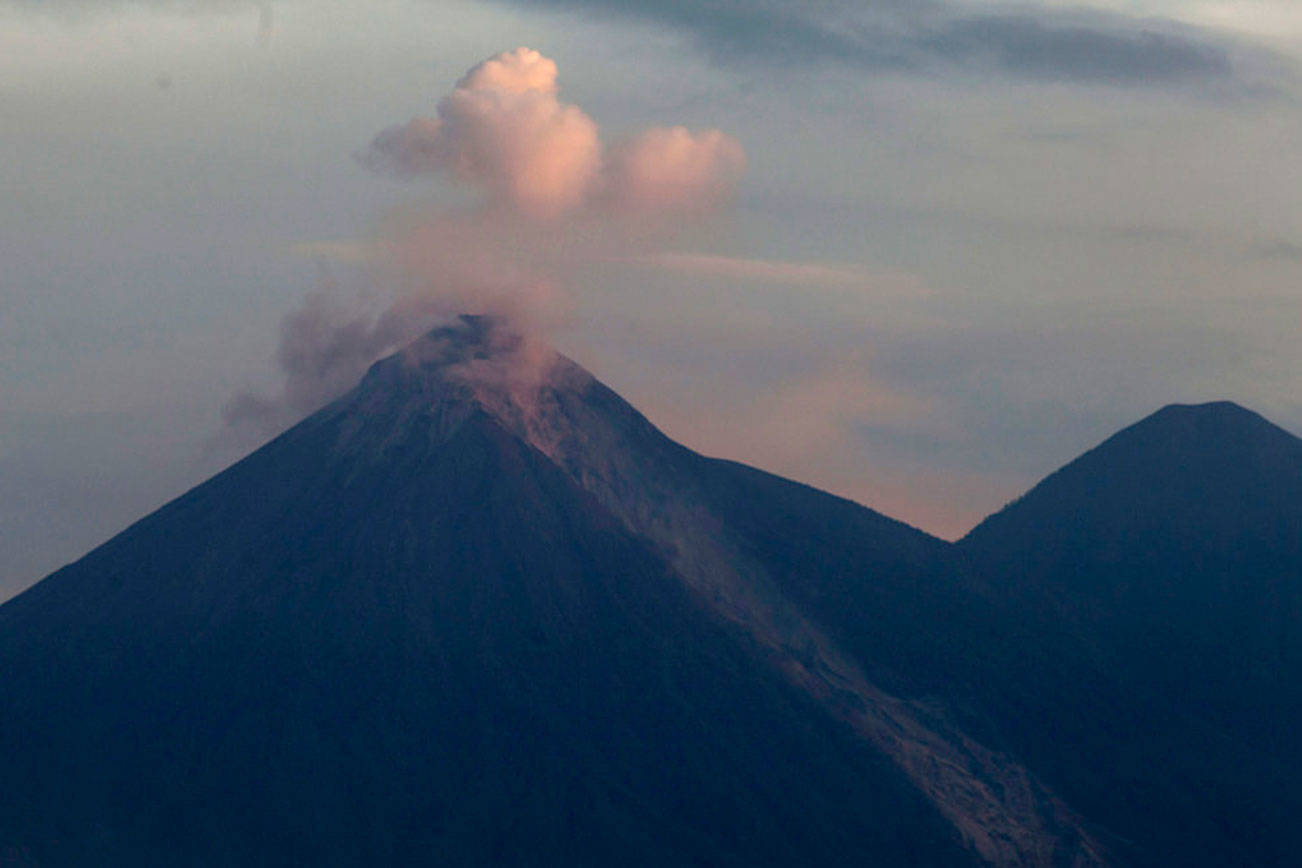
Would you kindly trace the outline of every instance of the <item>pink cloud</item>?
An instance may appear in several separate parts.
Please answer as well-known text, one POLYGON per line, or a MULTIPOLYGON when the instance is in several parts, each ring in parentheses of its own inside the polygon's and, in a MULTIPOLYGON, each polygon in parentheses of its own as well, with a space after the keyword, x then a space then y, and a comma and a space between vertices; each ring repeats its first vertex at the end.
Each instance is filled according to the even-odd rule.
POLYGON ((512 51, 503 52, 478 64, 466 73, 458 84, 458 89, 477 90, 497 90, 514 93, 538 92, 554 94, 558 91, 557 79, 558 71, 555 62, 536 51, 525 47, 520 47, 512 51))
POLYGON ((437 107, 437 118, 419 117, 381 132, 359 158, 370 168, 409 177, 443 170, 483 189, 495 205, 535 218, 554 218, 585 205, 601 204, 619 212, 702 211, 716 207, 731 195, 746 166, 745 152, 737 140, 715 129, 693 132, 681 127, 652 128, 623 141, 604 154, 597 124, 578 107, 559 101, 556 63, 533 49, 520 48, 494 56, 469 70, 437 107))
POLYGON ((419 118, 379 133, 361 160, 370 167, 406 176, 444 170, 485 189, 496 203, 536 217, 555 217, 583 203, 601 168, 601 147, 596 123, 579 108, 558 101, 555 63, 532 49, 520 48, 495 56, 471 69, 438 105, 438 118, 419 118))
MULTIPOLYGON (((470 208, 415 207, 390 214, 373 238, 306 243, 294 248, 327 264, 364 271, 362 280, 393 302, 387 312, 374 314, 375 295, 360 310, 314 297, 284 320, 278 361, 286 379, 279 396, 240 395, 227 409, 231 425, 270 428, 343 392, 376 356, 418 333, 432 318, 484 312, 510 323, 511 332, 528 337, 556 329, 573 315, 567 287, 591 265, 650 257, 691 221, 647 219, 652 212, 704 215, 729 197, 746 165, 742 145, 718 130, 690 131, 681 127, 651 128, 604 150, 596 123, 577 106, 561 102, 556 63, 533 49, 519 48, 496 55, 472 67, 438 103, 435 117, 420 117, 382 131, 359 158, 367 167, 409 178, 439 172, 461 180, 483 193, 483 202, 470 208)), ((528 354, 510 354, 511 365, 522 365, 528 354)), ((475 373, 506 377, 496 369, 475 373)))
POLYGON ((712 209, 730 198, 746 167, 746 157, 743 148, 737 140, 715 129, 693 132, 681 126, 649 129, 613 147, 608 162, 606 173, 610 201, 617 207, 637 211, 696 211, 712 209))

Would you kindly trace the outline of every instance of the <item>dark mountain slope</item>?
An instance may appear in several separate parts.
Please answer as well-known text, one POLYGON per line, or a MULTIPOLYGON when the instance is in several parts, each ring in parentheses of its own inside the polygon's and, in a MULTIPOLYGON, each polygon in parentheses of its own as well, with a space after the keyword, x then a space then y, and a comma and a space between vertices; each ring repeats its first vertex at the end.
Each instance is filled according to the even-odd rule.
POLYGON ((993 707, 1022 755, 1079 808, 1131 840, 1151 864, 1288 864, 1302 844, 1294 819, 1302 812, 1302 753, 1295 734, 1302 721, 1302 441, 1235 404, 1167 407, 1107 440, 977 527, 959 546, 980 573, 1008 631, 990 652, 1003 657, 1006 679, 992 686, 993 707))
POLYGON ((1088 628, 1100 652, 1149 656, 1153 686, 1186 693, 1204 686, 1221 697, 1226 689, 1256 696, 1264 690, 1296 693, 1302 686, 1292 676, 1302 671, 1302 441, 1257 415, 1228 402, 1193 406, 1170 406, 1123 431, 1043 481, 1020 500, 983 522, 961 544, 965 550, 1000 565, 1021 590, 1057 601, 1066 618, 1088 628), (1181 646, 1179 656, 1170 655, 1172 642, 1181 646))
POLYGON ((1127 594, 1153 591, 1126 586, 1119 575, 1107 583, 1094 571, 1097 565, 1140 554, 1150 559, 1178 558, 1182 565, 1211 570, 1226 562, 1249 567, 1260 557, 1262 570, 1273 569, 1279 559, 1299 551, 1298 498, 1302 493, 1302 441, 1256 414, 1228 401, 1199 405, 1171 405, 1124 430, 1045 479, 1022 498, 979 524, 963 542, 968 547, 984 550, 997 548, 1024 563, 1028 569, 1063 568, 1061 583, 1091 593, 1127 594))
MULTIPOLYGON (((0 853, 34 864, 602 864, 693 865, 970 864, 961 829, 899 763, 785 671, 760 633, 704 603, 700 575, 685 580, 681 553, 639 530, 511 427, 523 405, 501 406, 471 378, 452 382, 405 358, 378 365, 359 389, 0 609, 0 853)), ((456 347, 455 364, 474 368, 480 353, 456 347)), ((673 514, 673 504, 659 499, 651 512, 673 514)))
POLYGON ((702 458, 668 439, 620 397, 563 359, 535 403, 490 399, 511 428, 545 454, 624 523, 661 551, 687 586, 718 615, 744 629, 778 671, 894 761, 982 857, 1001 864, 1096 864, 1103 852, 1081 820, 1008 753, 989 750, 958 727, 948 712, 948 699, 969 697, 964 680, 989 674, 972 650, 993 625, 968 587, 956 582, 950 546, 848 501, 733 463, 702 458))
POLYGON ((785 594, 837 636, 870 671, 874 682, 905 696, 952 695, 963 687, 954 680, 965 673, 966 661, 954 640, 972 629, 971 590, 958 579, 950 544, 853 503, 740 464, 714 459, 697 470, 709 490, 713 506, 756 559, 764 562, 785 594))

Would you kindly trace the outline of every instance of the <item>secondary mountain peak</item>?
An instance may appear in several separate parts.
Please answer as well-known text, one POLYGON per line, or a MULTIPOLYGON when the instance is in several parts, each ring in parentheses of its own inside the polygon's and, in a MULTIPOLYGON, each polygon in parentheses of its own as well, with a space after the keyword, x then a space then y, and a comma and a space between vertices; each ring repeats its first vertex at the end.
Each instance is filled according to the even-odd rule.
POLYGON ((1227 400, 1208 403, 1168 405, 1121 431, 1044 479, 1024 496, 979 524, 964 541, 968 546, 1007 545, 1015 537, 1029 547, 1044 549, 1046 537, 1030 540, 1042 530, 1052 538, 1092 536, 1104 526, 1119 534, 1124 528, 1168 526, 1173 538, 1194 540, 1209 532, 1220 542, 1228 534, 1245 532, 1250 525, 1262 530, 1274 527, 1279 509, 1302 495, 1302 441, 1254 412, 1227 400))
POLYGON ((1175 414, 1222 415, 1242 415, 1257 416, 1253 412, 1232 401, 1226 400, 1215 400, 1215 401, 1195 403, 1186 403, 1174 402, 1163 407, 1154 414, 1175 414))
POLYGON ((1263 436, 1281 436, 1292 439, 1292 435, 1272 424, 1259 414, 1232 401, 1220 400, 1194 404, 1174 403, 1167 405, 1130 427, 1127 431, 1142 431, 1149 429, 1168 437, 1188 439, 1199 439, 1215 446, 1230 446, 1235 439, 1263 436))
MULTIPOLYGON (((1246 408, 1222 401, 1197 405, 1170 405, 1131 425, 1059 470, 972 531, 959 546, 980 567, 1015 627, 1036 636, 1048 661, 1027 683, 1043 685, 1058 677, 1054 668, 1086 660, 1117 675, 1116 686, 1096 694, 1091 724, 1076 730, 1080 708, 1031 700, 1052 723, 1043 730, 1121 757, 1150 757, 1160 750, 1175 779, 1201 781, 1201 788, 1222 794, 1217 829, 1207 834, 1150 817, 1133 827, 1129 819, 1164 798, 1153 793, 1116 795, 1123 787, 1102 785, 1082 803, 1102 806, 1101 815, 1130 838, 1158 833, 1195 841, 1207 864, 1284 864, 1299 797, 1288 780, 1302 765, 1294 732, 1302 707, 1302 635, 1297 628, 1302 602, 1302 441, 1246 408), (1251 733, 1241 744, 1223 735, 1251 733)), ((1053 751, 1048 738, 1027 729, 1022 738, 1034 751, 1053 751)), ((1131 773, 1124 760, 1115 767, 1122 779, 1131 773)))

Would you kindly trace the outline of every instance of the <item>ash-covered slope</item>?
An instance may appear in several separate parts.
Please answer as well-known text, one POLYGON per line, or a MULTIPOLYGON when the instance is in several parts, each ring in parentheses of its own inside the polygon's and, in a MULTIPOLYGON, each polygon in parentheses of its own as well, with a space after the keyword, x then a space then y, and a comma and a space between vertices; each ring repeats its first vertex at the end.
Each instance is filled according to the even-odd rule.
POLYGON ((1025 757, 1081 809, 1136 844, 1136 858, 1155 864, 1291 864, 1302 845, 1296 819, 1302 812, 1302 748, 1296 735, 1302 723, 1302 441, 1248 410, 1228 402, 1170 406, 1131 426, 1053 474, 1020 499, 979 525, 959 546, 986 579, 993 600, 1005 611, 1004 678, 991 704, 1025 757))
POLYGON ((676 445, 573 363, 474 318, 433 333, 373 368, 358 388, 237 464, 0 608, 0 856, 24 864, 472 864, 821 865, 1094 864, 1100 852, 1074 815, 1017 763, 960 733, 936 706, 901 697, 944 683, 946 654, 915 655, 931 638, 914 619, 954 609, 941 543, 854 505, 740 466, 704 459, 676 445))

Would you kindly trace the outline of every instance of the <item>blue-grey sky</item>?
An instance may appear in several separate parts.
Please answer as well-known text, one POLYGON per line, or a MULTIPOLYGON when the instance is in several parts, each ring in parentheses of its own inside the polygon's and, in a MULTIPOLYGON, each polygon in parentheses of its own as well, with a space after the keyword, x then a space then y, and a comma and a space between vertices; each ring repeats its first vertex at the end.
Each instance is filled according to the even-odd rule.
MULTIPOLYGON (((256 445, 256 434, 226 425, 234 395, 279 395, 283 375, 276 358, 282 320, 325 296, 336 309, 379 313, 399 290, 358 261, 408 215, 457 208, 478 194, 444 175, 406 179, 368 171, 363 157, 378 132, 428 116, 476 62, 525 44, 555 62, 561 99, 586 113, 609 144, 653 125, 720 130, 744 149, 746 167, 728 204, 650 242, 615 243, 584 222, 561 224, 585 252, 556 263, 554 341, 688 445, 805 480, 951 538, 1084 449, 1164 403, 1230 398, 1302 432, 1302 178, 1296 166, 1302 139, 1302 7, 1287 0, 1098 0, 1094 2, 673 0, 278 0, 0 1, 0 600, 74 558, 256 445)), ((290 410, 297 413, 323 393, 309 390, 290 410)))

